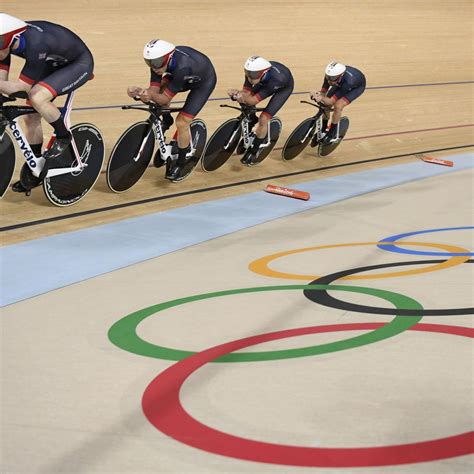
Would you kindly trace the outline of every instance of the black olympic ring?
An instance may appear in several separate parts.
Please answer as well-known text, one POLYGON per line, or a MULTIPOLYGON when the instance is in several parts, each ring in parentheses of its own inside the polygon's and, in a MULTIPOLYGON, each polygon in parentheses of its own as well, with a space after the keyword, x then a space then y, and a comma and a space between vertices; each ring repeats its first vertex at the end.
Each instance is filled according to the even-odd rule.
MULTIPOLYGON (((354 312, 391 315, 408 316, 452 316, 459 315, 474 314, 474 308, 433 309, 413 310, 408 309, 386 308, 376 307, 361 305, 343 301, 333 297, 325 290, 303 290, 304 295, 310 300, 321 305, 337 309, 354 312)), ((311 285, 316 284, 327 285, 339 279, 356 273, 385 268, 410 265, 419 265, 421 261, 410 261, 406 262, 401 262, 375 265, 346 270, 328 275, 324 276, 309 283, 311 285)), ((425 260, 421 262, 430 264, 441 263, 446 260, 425 260)), ((463 263, 474 263, 473 258, 463 263)))

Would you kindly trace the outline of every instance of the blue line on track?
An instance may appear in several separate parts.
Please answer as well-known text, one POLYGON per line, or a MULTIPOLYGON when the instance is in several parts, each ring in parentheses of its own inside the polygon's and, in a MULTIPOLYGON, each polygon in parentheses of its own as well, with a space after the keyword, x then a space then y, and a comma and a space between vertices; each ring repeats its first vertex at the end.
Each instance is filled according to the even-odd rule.
MULTIPOLYGON (((393 85, 381 86, 377 86, 367 87, 366 90, 375 90, 397 88, 421 87, 434 86, 458 85, 474 83, 474 81, 458 81, 456 82, 433 83, 411 84, 393 85)), ((83 107, 73 108, 74 111, 96 110, 103 109, 111 109, 120 108, 125 105, 130 105, 128 104, 121 104, 119 105, 101 106, 87 107, 83 107)), ((218 98, 211 98, 207 101, 220 101, 229 100, 229 97, 220 97, 218 98)), ((293 92, 292 95, 306 95, 310 93, 307 91, 300 92, 293 92)), ((184 101, 173 101, 174 104, 184 103, 184 101)))
POLYGON ((308 201, 285 199, 260 191, 164 211, 29 241, 0 248, 0 307, 4 306, 150 259, 253 226, 360 195, 417 180, 474 167, 473 153, 465 153, 452 156, 455 166, 451 168, 426 164, 420 161, 413 163, 375 169, 298 184, 298 188, 311 193, 315 197, 308 201))

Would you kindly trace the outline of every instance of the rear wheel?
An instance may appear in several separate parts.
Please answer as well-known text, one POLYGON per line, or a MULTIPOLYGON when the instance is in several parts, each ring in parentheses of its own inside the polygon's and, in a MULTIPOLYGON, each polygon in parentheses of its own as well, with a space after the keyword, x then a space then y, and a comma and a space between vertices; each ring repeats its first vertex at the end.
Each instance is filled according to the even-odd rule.
POLYGON ((241 137, 240 120, 236 118, 233 118, 223 123, 213 134, 209 140, 205 148, 201 162, 202 170, 208 172, 215 171, 226 163, 235 150, 241 137))
POLYGON ((203 153, 205 146, 207 138, 207 128, 204 120, 197 119, 193 120, 190 126, 191 136, 192 149, 194 150, 193 155, 186 160, 186 164, 182 168, 180 174, 180 178, 172 181, 182 181, 188 177, 192 172, 198 163, 203 153))
POLYGON ((288 161, 293 159, 300 154, 309 143, 315 131, 316 121, 314 118, 309 118, 301 122, 289 136, 282 150, 282 156, 283 160, 288 161))
MULTIPOLYGON (((92 189, 100 174, 104 160, 105 146, 100 131, 94 125, 87 123, 83 123, 72 126, 71 131, 78 152, 82 162, 88 164, 81 171, 73 172, 44 179, 43 184, 43 188, 47 198, 52 204, 62 207, 73 205, 83 199, 88 192, 92 189)), ((73 167, 77 165, 76 155, 71 144, 60 158, 62 164, 73 167)))
POLYGON ((269 145, 261 149, 255 160, 254 164, 261 163, 270 153, 276 144, 281 133, 282 128, 282 124, 281 120, 277 117, 273 117, 270 121, 270 141, 269 145))
POLYGON ((336 142, 325 144, 323 139, 323 142, 319 143, 318 150, 318 155, 322 157, 326 156, 333 152, 339 145, 342 141, 348 130, 349 126, 349 119, 346 117, 341 117, 339 125, 339 140, 336 142))

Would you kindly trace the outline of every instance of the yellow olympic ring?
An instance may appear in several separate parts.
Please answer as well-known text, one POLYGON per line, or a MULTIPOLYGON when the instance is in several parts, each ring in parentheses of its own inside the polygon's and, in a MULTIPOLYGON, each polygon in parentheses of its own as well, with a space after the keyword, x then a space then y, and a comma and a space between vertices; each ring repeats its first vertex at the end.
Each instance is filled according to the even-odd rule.
MULTIPOLYGON (((258 274, 277 278, 299 280, 312 281, 321 277, 320 275, 307 275, 286 273, 273 270, 268 266, 270 262, 284 256, 316 250, 343 247, 373 245, 386 245, 386 242, 362 242, 360 243, 352 243, 317 246, 291 250, 277 253, 255 260, 249 264, 249 269, 258 274)), ((427 267, 395 272, 364 275, 354 275, 341 278, 340 280, 359 280, 385 278, 418 274, 431 272, 456 266, 461 264, 469 260, 470 256, 454 256, 441 263, 431 265, 427 267)), ((432 243, 408 242, 403 242, 404 245, 432 247, 449 252, 462 253, 468 253, 468 250, 460 247, 442 244, 432 243)), ((420 260, 420 265, 424 262, 420 260)))

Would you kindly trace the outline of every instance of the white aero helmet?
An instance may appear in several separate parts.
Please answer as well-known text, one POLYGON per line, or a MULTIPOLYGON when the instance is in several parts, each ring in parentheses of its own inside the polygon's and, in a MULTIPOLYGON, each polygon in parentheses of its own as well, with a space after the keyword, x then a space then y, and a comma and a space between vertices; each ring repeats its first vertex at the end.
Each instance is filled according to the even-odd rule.
POLYGON ((272 67, 271 63, 267 60, 260 56, 250 56, 246 61, 244 67, 244 71, 247 78, 253 80, 260 79, 263 75, 266 72, 272 67))
POLYGON ((167 64, 171 55, 175 50, 176 46, 164 40, 158 39, 154 39, 149 42, 145 45, 143 54, 145 62, 150 68, 158 69, 162 67, 167 64))
POLYGON ((338 80, 337 79, 346 71, 346 67, 345 65, 335 61, 334 61, 327 65, 327 66, 325 70, 325 75, 328 80, 333 82, 338 80))
POLYGON ((23 21, 17 18, 12 16, 5 13, 0 13, 0 50, 2 50, 10 47, 14 40, 22 33, 27 29, 27 24, 23 21))

